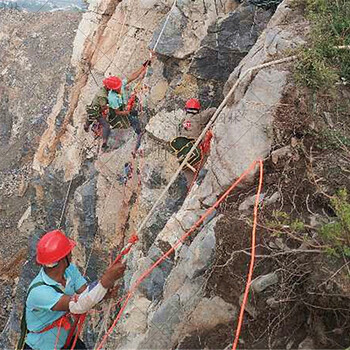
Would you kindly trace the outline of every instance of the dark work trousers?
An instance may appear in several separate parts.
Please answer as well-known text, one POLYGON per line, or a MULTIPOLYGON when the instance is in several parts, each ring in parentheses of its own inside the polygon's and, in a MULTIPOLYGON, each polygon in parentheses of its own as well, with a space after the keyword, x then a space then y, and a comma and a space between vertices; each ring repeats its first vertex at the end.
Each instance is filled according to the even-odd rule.
POLYGON ((102 128, 102 133, 103 143, 107 143, 111 130, 110 129, 110 125, 106 120, 105 118, 101 117, 99 119, 98 117, 98 122, 101 124, 102 128))
MULTIPOLYGON (((78 338, 76 344, 74 348, 76 350, 85 350, 87 349, 84 343, 78 338)), ((28 345, 26 343, 23 350, 34 350, 28 345)), ((74 336, 72 340, 72 341, 68 348, 69 349, 71 349, 71 346, 74 340, 74 336)))
POLYGON ((133 129, 137 135, 140 135, 141 133, 141 127, 140 122, 138 116, 139 115, 129 114, 128 117, 130 123, 133 129))

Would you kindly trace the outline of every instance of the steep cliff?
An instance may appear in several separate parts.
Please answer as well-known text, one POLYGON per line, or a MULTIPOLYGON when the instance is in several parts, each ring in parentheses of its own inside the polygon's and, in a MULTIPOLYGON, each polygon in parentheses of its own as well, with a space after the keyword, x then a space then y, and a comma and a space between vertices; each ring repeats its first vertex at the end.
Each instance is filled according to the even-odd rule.
MULTIPOLYGON (((31 203, 19 225, 20 230, 30 230, 30 258, 21 275, 14 308, 6 329, 5 345, 12 341, 9 330, 15 332, 19 306, 29 280, 34 273, 32 262, 36 240, 44 230, 59 226, 78 242, 74 260, 92 281, 97 278, 112 256, 116 254, 138 228, 173 176, 179 163, 166 142, 177 135, 177 125, 184 115, 183 108, 185 101, 192 97, 199 97, 204 108, 218 107, 234 85, 239 84, 213 123, 210 153, 195 182, 190 186, 193 175, 185 171, 180 174, 139 234, 140 240, 128 256, 126 273, 122 283, 121 293, 125 295, 137 282, 137 286, 119 322, 107 338, 106 349, 231 348, 233 330, 241 302, 250 251, 251 210, 254 200, 256 173, 252 173, 220 210, 213 212, 196 231, 171 254, 139 285, 138 279, 192 227, 225 190, 257 159, 267 159, 267 185, 259 200, 273 213, 287 202, 272 185, 277 176, 272 165, 285 156, 295 157, 295 147, 303 142, 295 139, 287 150, 273 153, 272 162, 269 155, 276 147, 276 125, 287 112, 281 108, 295 86, 291 61, 259 68, 246 75, 248 69, 292 55, 293 50, 306 43, 309 27, 302 8, 290 0, 285 0, 278 6, 256 6, 250 2, 222 1, 205 1, 93 0, 78 27, 71 61, 76 73, 73 86, 63 82, 42 135, 32 165, 36 177, 31 185, 31 203), (108 152, 99 152, 99 141, 84 132, 85 108, 101 85, 105 76, 116 75, 124 78, 138 68, 149 56, 149 49, 155 50, 156 57, 138 92, 142 105, 141 121, 143 132, 140 149, 135 153, 135 146, 139 141, 132 129, 113 131, 108 152), (132 177, 125 183, 123 177, 126 164, 133 167, 132 177), (235 265, 236 254, 241 254, 235 265)), ((246 322, 250 326, 241 339, 249 347, 289 348, 298 346, 310 333, 283 334, 284 320, 276 303, 289 298, 284 293, 278 301, 265 302, 264 293, 277 293, 277 282, 283 281, 283 292, 294 275, 283 275, 288 268, 267 255, 271 252, 283 256, 298 249, 303 253, 311 247, 276 239, 273 234, 261 232, 259 257, 268 259, 266 265, 258 264, 254 293, 249 299, 246 322), (279 323, 267 335, 264 321, 275 312, 279 323)), ((91 349, 99 342, 119 310, 118 306, 112 305, 108 314, 104 304, 101 312, 89 315, 84 337, 91 349)), ((310 324, 306 316, 295 327, 323 326, 322 316, 310 311, 310 324)), ((293 308, 288 310, 287 319, 296 318, 293 308)), ((289 256, 283 263, 292 264, 294 255, 289 256)), ((322 210, 315 201, 314 210, 322 210)), ((298 162, 300 157, 285 162, 298 162)), ((307 315, 305 303, 301 311, 307 315)))
MULTIPOLYGON (((74 36, 82 15, 71 13, 28 13, 16 11, 0 10, 0 151, 1 155, 0 170, 0 238, 2 245, 0 252, 0 274, 1 284, 0 291, 2 298, 3 307, 0 312, 0 325, 4 325, 11 309, 12 295, 21 267, 26 259, 26 246, 30 230, 19 230, 17 225, 23 215, 29 214, 28 210, 31 194, 29 183, 33 179, 32 164, 33 158, 41 137, 47 126, 46 122, 63 84, 69 88, 74 82, 74 70, 70 65, 74 36)), ((63 114, 68 102, 66 97, 60 116, 56 120, 55 128, 59 128, 63 114)))

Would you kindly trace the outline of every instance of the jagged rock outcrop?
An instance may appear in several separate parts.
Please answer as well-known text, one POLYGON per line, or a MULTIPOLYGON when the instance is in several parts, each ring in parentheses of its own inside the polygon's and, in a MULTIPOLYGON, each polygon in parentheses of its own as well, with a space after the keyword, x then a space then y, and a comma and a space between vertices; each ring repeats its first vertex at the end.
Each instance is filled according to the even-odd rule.
MULTIPOLYGON (((173 245, 180 237, 204 212, 203 204, 209 205, 213 203, 219 193, 223 190, 248 167, 251 162, 259 158, 264 158, 269 152, 271 144, 271 137, 268 132, 273 120, 272 115, 282 96, 283 91, 287 84, 287 79, 289 72, 288 66, 277 66, 256 73, 242 84, 236 96, 240 96, 238 101, 231 101, 220 115, 213 129, 214 139, 210 155, 205 167, 208 171, 201 185, 192 189, 179 211, 172 216, 155 240, 154 246, 161 246, 166 243, 173 245)), ((285 53, 285 49, 294 47, 302 42, 306 33, 304 18, 292 15, 289 1, 284 1, 272 18, 268 26, 250 52, 234 71, 228 84, 246 70, 249 61, 249 67, 263 63, 285 53), (279 34, 272 39, 273 33, 279 34)), ((149 346, 163 348, 173 347, 180 340, 174 330, 182 320, 186 318, 182 311, 179 300, 175 293, 175 288, 169 294, 166 287, 164 291, 164 301, 157 304, 155 314, 151 305, 143 310, 153 316, 148 323, 148 329, 138 346, 140 348, 149 346), (162 318, 158 313, 169 315, 177 308, 177 316, 170 319, 162 318), (166 341, 159 331, 160 323, 164 324, 165 319, 167 324, 161 328, 166 334, 166 341)), ((177 286, 187 287, 185 281, 187 268, 181 268, 178 263, 171 272, 167 280, 166 286, 175 278, 177 286)), ((196 294, 196 298, 200 298, 200 286, 192 283, 194 290, 191 295, 196 294)), ((194 242, 204 233, 200 232, 195 240, 188 248, 192 252, 194 242)), ((126 347, 130 338, 126 337, 120 348, 126 347)), ((181 323, 188 326, 189 319, 181 323)), ((181 251, 176 254, 181 259, 181 251)), ((196 307, 191 305, 191 311, 196 307)), ((132 345, 136 346, 134 338, 132 345)), ((126 328, 120 326, 126 332, 126 328)))
POLYGON ((271 16, 271 12, 257 9, 255 6, 244 3, 234 11, 219 20, 208 29, 208 34, 201 43, 200 49, 196 52, 193 62, 190 67, 190 73, 200 79, 209 80, 213 79, 225 82, 233 70, 245 56, 255 43, 271 16))
MULTIPOLYGON (((95 278, 107 263, 108 252, 116 253, 136 229, 165 187, 178 165, 177 159, 169 152, 164 141, 168 141, 180 119, 184 102, 189 97, 200 96, 203 106, 217 106, 234 82, 248 68, 285 55, 285 50, 301 43, 305 35, 303 18, 291 14, 290 0, 285 0, 267 24, 271 14, 270 10, 258 10, 254 6, 245 4, 238 5, 232 1, 220 2, 205 1, 201 2, 181 1, 171 12, 169 23, 155 50, 158 58, 145 79, 144 108, 140 117, 143 124, 148 124, 138 155, 134 158, 130 155, 136 144, 136 136, 132 130, 114 132, 111 138, 112 151, 97 156, 97 143, 81 128, 85 117, 85 105, 90 102, 104 76, 111 74, 125 77, 138 67, 149 56, 148 47, 154 48, 173 1, 147 1, 121 2, 109 0, 93 2, 81 22, 77 33, 72 61, 78 72, 69 100, 69 108, 65 103, 65 86, 61 91, 35 158, 34 167, 45 180, 54 175, 69 181, 56 199, 54 189, 44 188, 47 198, 42 198, 44 213, 51 216, 46 223, 47 227, 57 224, 54 208, 59 211, 64 198, 69 198, 62 225, 79 243, 76 261, 95 278), (134 167, 134 177, 124 185, 118 181, 127 161, 134 167), (64 128, 56 130, 55 124, 63 117, 64 128), (58 207, 52 208, 44 200, 52 200, 58 207), (224 91, 223 83, 230 74, 229 80, 224 91), (71 180, 72 188, 66 192, 71 180)), ((268 154, 271 146, 271 136, 268 132, 273 120, 273 113, 288 82, 289 67, 285 65, 262 70, 246 79, 219 116, 213 128, 214 136, 209 157, 204 167, 204 177, 200 184, 196 183, 188 194, 186 179, 183 175, 175 182, 140 235, 140 242, 129 255, 122 291, 127 291, 139 277, 195 223, 223 190, 247 168, 251 162, 268 154)), ((215 227, 219 219, 214 212, 188 241, 180 247, 139 286, 117 328, 117 336, 109 338, 107 347, 112 349, 175 348, 186 334, 200 330, 212 330, 219 325, 231 322, 236 315, 237 305, 229 304, 217 296, 205 296, 206 274, 210 268, 216 253, 215 227)), ((98 333, 100 327, 90 323, 89 333, 98 333)), ((31 215, 44 217, 37 211, 31 215)), ((41 193, 39 184, 36 193, 41 193)))

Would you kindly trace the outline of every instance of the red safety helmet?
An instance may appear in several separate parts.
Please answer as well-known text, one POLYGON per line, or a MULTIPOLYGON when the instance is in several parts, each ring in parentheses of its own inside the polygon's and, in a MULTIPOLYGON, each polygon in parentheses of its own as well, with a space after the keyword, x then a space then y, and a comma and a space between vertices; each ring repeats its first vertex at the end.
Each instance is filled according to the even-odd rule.
POLYGON ((119 78, 115 76, 111 76, 103 80, 103 84, 105 87, 106 88, 110 90, 114 90, 119 91, 122 86, 122 80, 119 78))
POLYGON ((76 244, 74 241, 69 239, 62 231, 58 230, 54 230, 45 234, 39 241, 37 245, 37 254, 36 259, 39 264, 44 265, 48 265, 56 263, 68 255, 72 251, 76 244))
POLYGON ((198 99, 192 98, 193 99, 189 99, 186 103, 185 108, 187 110, 195 110, 199 111, 201 108, 201 107, 200 103, 198 99))

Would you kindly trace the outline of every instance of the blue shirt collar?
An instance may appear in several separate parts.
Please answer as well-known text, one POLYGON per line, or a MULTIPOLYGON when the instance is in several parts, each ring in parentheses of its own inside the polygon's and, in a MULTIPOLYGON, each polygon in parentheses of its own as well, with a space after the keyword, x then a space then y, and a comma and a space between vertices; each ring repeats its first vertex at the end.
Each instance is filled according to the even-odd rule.
MULTIPOLYGON (((49 285, 53 285, 57 286, 64 291, 65 289, 65 287, 61 284, 58 282, 54 280, 46 274, 43 267, 42 267, 40 271, 41 278, 45 284, 49 285)), ((64 275, 66 279, 66 286, 67 286, 71 279, 67 274, 67 270, 66 268, 64 275)))

